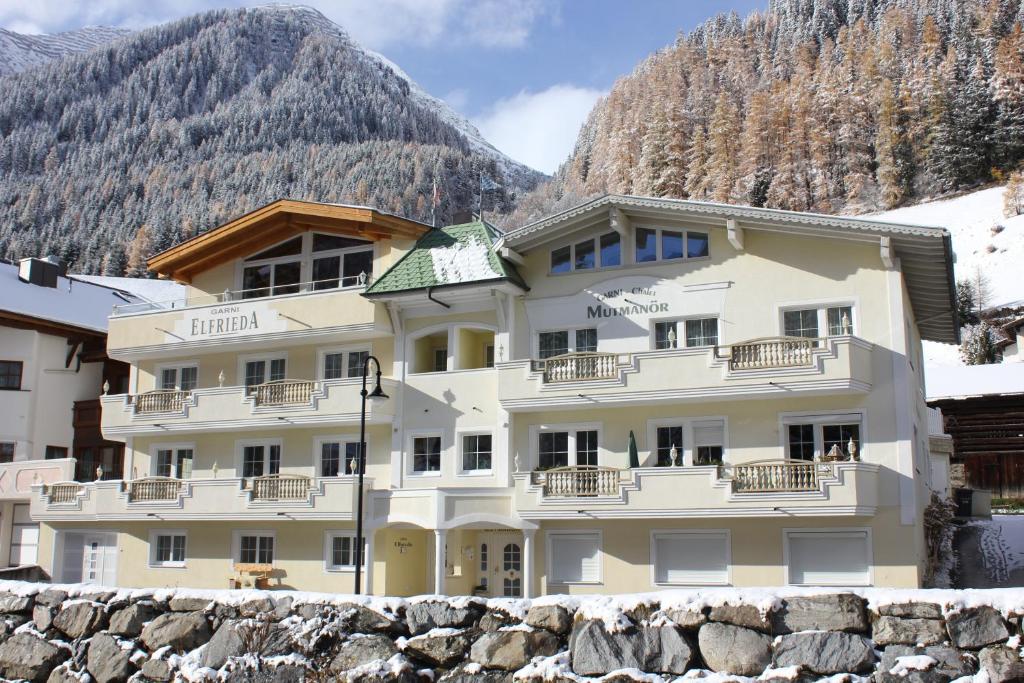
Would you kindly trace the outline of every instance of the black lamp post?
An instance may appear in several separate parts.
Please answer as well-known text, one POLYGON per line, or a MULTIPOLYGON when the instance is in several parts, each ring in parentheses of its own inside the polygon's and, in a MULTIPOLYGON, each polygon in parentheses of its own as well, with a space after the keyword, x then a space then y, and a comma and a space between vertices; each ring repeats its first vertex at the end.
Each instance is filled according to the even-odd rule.
POLYGON ((381 366, 379 361, 375 356, 369 355, 363 367, 361 397, 360 441, 359 446, 357 506, 357 518, 355 546, 355 578, 354 591, 356 595, 361 594, 361 586, 363 555, 363 487, 366 458, 365 448, 366 444, 366 416, 367 400, 385 400, 390 397, 381 388, 381 366), (376 366, 375 386, 372 392, 367 392, 367 383, 370 361, 376 366))

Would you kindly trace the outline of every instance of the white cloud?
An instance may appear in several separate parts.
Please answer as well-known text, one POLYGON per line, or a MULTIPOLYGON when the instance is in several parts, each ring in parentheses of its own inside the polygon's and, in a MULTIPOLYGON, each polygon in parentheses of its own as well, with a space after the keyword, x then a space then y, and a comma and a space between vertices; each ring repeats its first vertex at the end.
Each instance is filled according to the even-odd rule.
POLYGON ((444 95, 441 99, 445 101, 450 107, 459 112, 464 111, 469 102, 469 90, 465 88, 456 88, 444 95))
POLYGON ((552 173, 571 153, 581 126, 603 91, 566 84, 559 84, 534 94, 525 90, 511 97, 499 100, 473 121, 485 138, 499 149, 515 159, 545 173, 552 173))

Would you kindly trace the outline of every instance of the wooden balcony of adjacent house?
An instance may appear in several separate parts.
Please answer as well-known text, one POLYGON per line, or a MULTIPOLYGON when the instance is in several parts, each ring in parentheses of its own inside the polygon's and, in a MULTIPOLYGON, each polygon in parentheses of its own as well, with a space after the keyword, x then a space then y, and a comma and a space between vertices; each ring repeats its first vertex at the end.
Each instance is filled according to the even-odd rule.
MULTIPOLYGON (((298 427, 321 423, 327 414, 338 425, 358 425, 361 407, 361 377, 327 380, 287 379, 246 386, 197 387, 188 391, 157 391, 134 395, 106 395, 101 397, 103 433, 109 436, 152 435, 178 431, 229 431, 251 427, 277 426, 283 428, 298 427)), ((385 424, 393 419, 394 401, 370 402, 367 407, 367 424, 385 424)), ((393 396, 397 393, 397 386, 393 379, 382 378, 382 389, 393 396)))
POLYGON ((826 338, 769 337, 711 347, 671 348, 625 353, 590 352, 565 354, 543 359, 506 361, 497 364, 499 375, 499 399, 503 407, 511 412, 537 412, 561 408, 609 406, 664 402, 678 403, 723 400, 761 400, 775 396, 865 394, 872 388, 874 345, 857 337, 849 335, 826 338))

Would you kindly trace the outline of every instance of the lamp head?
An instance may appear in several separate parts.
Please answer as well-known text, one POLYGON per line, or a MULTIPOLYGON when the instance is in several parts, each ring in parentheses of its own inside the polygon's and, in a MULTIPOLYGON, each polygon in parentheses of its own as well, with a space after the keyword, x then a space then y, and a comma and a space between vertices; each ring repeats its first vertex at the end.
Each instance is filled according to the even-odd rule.
POLYGON ((378 373, 376 384, 372 392, 367 395, 367 398, 371 400, 387 400, 389 397, 382 389, 380 382, 380 378, 378 373))

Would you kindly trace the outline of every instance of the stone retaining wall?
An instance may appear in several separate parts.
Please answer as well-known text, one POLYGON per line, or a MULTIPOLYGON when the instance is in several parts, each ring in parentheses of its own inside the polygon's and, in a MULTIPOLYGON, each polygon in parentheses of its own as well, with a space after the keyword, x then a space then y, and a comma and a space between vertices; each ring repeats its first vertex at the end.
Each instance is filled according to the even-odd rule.
POLYGON ((1022 609, 1006 609, 1007 593, 990 595, 1003 612, 985 604, 985 591, 972 591, 969 608, 948 599, 949 593, 916 592, 914 601, 880 603, 851 593, 783 596, 758 605, 719 589, 703 604, 669 599, 671 593, 614 598, 545 598, 533 601, 426 598, 408 600, 246 591, 204 594, 200 591, 88 591, 87 586, 63 587, 7 582, 0 593, 0 677, 44 682, 119 681, 223 680, 230 681, 351 681, 360 683, 578 681, 592 677, 610 681, 671 681, 682 675, 720 680, 809 681, 840 674, 869 678, 878 683, 939 683, 972 676, 995 683, 1024 680, 1020 640, 1022 609))

